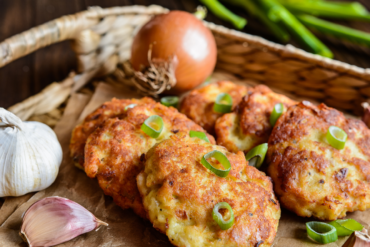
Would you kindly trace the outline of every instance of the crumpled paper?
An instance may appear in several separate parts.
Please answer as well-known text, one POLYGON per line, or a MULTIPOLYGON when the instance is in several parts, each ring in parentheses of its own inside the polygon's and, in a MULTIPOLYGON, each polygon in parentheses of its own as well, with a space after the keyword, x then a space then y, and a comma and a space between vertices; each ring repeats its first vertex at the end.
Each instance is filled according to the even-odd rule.
MULTIPOLYGON (((115 204, 110 196, 105 196, 95 180, 88 178, 84 172, 74 167, 68 148, 72 130, 84 117, 104 102, 109 101, 112 97, 123 98, 139 97, 138 93, 126 90, 114 88, 104 83, 100 83, 91 99, 86 95, 77 93, 72 95, 68 102, 63 118, 55 127, 55 131, 62 146, 64 155, 59 174, 53 185, 47 189, 36 193, 32 193, 16 198, 6 198, 4 204, 0 210, 0 246, 12 247, 27 246, 18 235, 22 220, 21 216, 30 205, 41 198, 51 196, 58 196, 65 197, 77 202, 85 207, 100 219, 108 223, 109 227, 102 227, 96 232, 94 231, 80 236, 68 242, 57 246, 69 247, 102 246, 102 247, 119 246, 135 247, 142 246, 163 247, 172 246, 165 235, 160 233, 153 228, 150 222, 135 215, 132 210, 123 210, 115 204)), ((299 217, 283 208, 277 235, 274 242, 273 247, 307 247, 320 246, 307 238, 305 223, 314 219, 299 217)), ((352 218, 357 220, 369 229, 370 215, 370 210, 363 212, 348 213, 348 218, 352 218)), ((328 247, 338 247, 343 245, 348 237, 342 237, 337 242, 326 245, 328 247)))

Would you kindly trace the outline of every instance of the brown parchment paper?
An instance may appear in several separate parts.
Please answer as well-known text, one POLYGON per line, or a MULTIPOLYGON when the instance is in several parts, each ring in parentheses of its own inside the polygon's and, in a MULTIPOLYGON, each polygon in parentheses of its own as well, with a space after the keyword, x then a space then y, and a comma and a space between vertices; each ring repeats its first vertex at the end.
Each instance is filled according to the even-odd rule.
MULTIPOLYGON (((139 97, 138 93, 123 89, 118 89, 101 82, 92 97, 81 94, 73 94, 68 103, 63 117, 56 127, 55 131, 62 146, 64 155, 59 174, 54 184, 47 189, 34 194, 33 193, 17 198, 6 198, 4 204, 0 210, 0 247, 27 246, 18 235, 21 224, 21 217, 24 211, 34 202, 44 197, 51 196, 59 196, 68 198, 77 202, 84 206, 100 219, 108 223, 109 227, 103 227, 96 232, 94 231, 80 236, 68 242, 57 246, 70 247, 101 246, 106 247, 115 246, 135 247, 142 246, 163 247, 172 246, 164 235, 156 231, 149 222, 135 215, 132 210, 123 210, 114 204, 111 198, 103 194, 96 181, 87 177, 84 172, 74 167, 69 156, 69 141, 73 127, 88 114, 104 102, 109 100, 113 97, 122 98, 139 97)), ((315 220, 296 216, 290 212, 283 209, 277 235, 274 242, 273 247, 307 247, 320 246, 308 239, 306 235, 305 222, 315 220)), ((350 213, 347 218, 353 218, 362 223, 365 227, 369 229, 370 215, 370 210, 363 212, 350 213)), ((326 245, 328 247, 339 247, 345 242, 346 238, 340 238, 337 242, 326 245)))

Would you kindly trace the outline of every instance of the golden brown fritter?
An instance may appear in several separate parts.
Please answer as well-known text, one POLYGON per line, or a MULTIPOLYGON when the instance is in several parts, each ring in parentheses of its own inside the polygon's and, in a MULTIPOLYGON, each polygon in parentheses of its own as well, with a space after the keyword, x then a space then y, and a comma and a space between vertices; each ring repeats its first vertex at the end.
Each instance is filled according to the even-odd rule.
POLYGON ((285 112, 288 106, 290 106, 297 103, 283 95, 272 92, 267 86, 259 85, 254 88, 252 93, 244 97, 238 107, 238 110, 234 112, 226 114, 217 120, 215 127, 217 138, 217 144, 225 147, 232 152, 242 151, 247 152, 257 145, 267 142, 272 129, 272 127, 269 122, 270 116, 274 106, 278 103, 283 103, 285 112))
POLYGON ((83 169, 84 163, 84 149, 88 136, 97 128, 107 119, 116 117, 123 118, 126 116, 126 112, 125 107, 131 104, 139 104, 156 103, 152 98, 145 97, 141 99, 121 99, 121 100, 114 98, 109 102, 105 103, 93 112, 87 116, 81 124, 75 127, 73 131, 70 146, 71 157, 72 157, 76 166, 83 169))
MULTIPOLYGON (((142 169, 142 163, 145 159, 146 152, 157 143, 180 131, 184 131, 188 133, 191 130, 201 131, 206 132, 202 128, 172 107, 168 108, 158 103, 150 103, 137 106, 127 110, 127 116, 121 120, 117 118, 109 119, 92 134, 88 138, 85 149, 85 171, 88 176, 92 178, 97 178, 100 186, 106 195, 112 196, 116 204, 125 209, 131 207, 140 216, 145 217, 145 214, 137 187, 136 182, 136 176, 142 169), (149 136, 141 130, 141 126, 148 117, 153 115, 159 115, 164 120, 164 128, 160 136, 156 139, 149 136)), ((215 142, 213 137, 208 135, 209 140, 213 143, 215 142)))
POLYGON ((241 151, 236 154, 228 152, 224 147, 213 145, 196 138, 190 138, 187 134, 179 133, 162 142, 150 150, 146 155, 145 170, 140 173, 137 178, 138 187, 143 199, 143 203, 149 219, 155 228, 167 235, 172 244, 179 246, 229 246, 262 247, 271 246, 275 237, 280 216, 280 206, 274 195, 270 178, 253 167, 248 165, 241 151), (200 163, 201 157, 212 150, 217 150, 225 154, 230 162, 232 167, 228 177, 222 178, 217 176, 200 163), (222 230, 212 218, 212 211, 215 205, 220 202, 226 202, 232 207, 235 218, 234 225, 227 230, 222 230))
POLYGON ((215 102, 217 96, 221 93, 228 93, 232 97, 233 101, 233 109, 238 105, 244 95, 248 94, 248 87, 240 85, 227 81, 222 81, 210 84, 199 89, 196 89, 192 91, 182 100, 179 111, 186 115, 195 122, 204 128, 209 134, 214 134, 214 126, 217 119, 223 115, 223 113, 218 113, 213 111, 213 106, 215 102))
POLYGON ((308 217, 313 216, 322 220, 333 220, 346 216, 346 212, 351 212, 357 210, 364 210, 370 207, 370 131, 361 120, 346 119, 342 113, 323 104, 316 106, 306 101, 297 105, 290 107, 286 113, 278 120, 269 139, 268 162, 268 171, 274 182, 275 191, 280 198, 280 202, 283 206, 299 215, 308 217), (333 125, 343 129, 348 136, 344 149, 338 150, 331 146, 326 139, 327 129, 333 125))

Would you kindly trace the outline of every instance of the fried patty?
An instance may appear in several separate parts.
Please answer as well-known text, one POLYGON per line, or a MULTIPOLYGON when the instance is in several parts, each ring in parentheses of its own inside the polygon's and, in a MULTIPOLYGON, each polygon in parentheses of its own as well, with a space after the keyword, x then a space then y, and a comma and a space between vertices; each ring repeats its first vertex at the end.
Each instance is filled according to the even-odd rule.
POLYGON ((362 211, 370 207, 370 131, 361 120, 346 119, 342 113, 323 104, 316 106, 306 101, 295 106, 290 107, 286 113, 277 122, 269 139, 268 160, 269 165, 268 171, 274 182, 274 188, 283 206, 299 215, 308 217, 313 216, 322 220, 333 220, 347 216, 346 213, 358 210, 362 211), (330 126, 337 126, 346 132, 348 136, 344 149, 338 150, 330 145, 325 137, 330 126))
MULTIPOLYGON (((223 147, 210 144, 197 138, 190 138, 187 134, 180 133, 162 142, 150 150, 146 155, 145 170, 140 173, 137 178, 138 187, 143 199, 143 203, 149 219, 155 228, 167 235, 172 244, 179 246, 238 246, 258 247, 271 246, 275 237, 280 216, 280 206, 274 195, 270 178, 247 163, 242 152, 235 154, 229 152, 223 147), (218 177, 199 162, 206 153, 217 150, 225 154, 230 162, 232 167, 229 175, 225 178, 218 177), (227 230, 222 230, 212 218, 212 211, 215 205, 220 202, 227 202, 233 209, 235 221, 232 227, 227 230)), ((227 214, 223 210, 222 214, 227 214)))
POLYGON ((232 97, 233 101, 233 109, 238 105, 244 95, 248 94, 248 87, 240 85, 227 81, 222 81, 210 84, 199 89, 192 90, 187 96, 185 96, 180 105, 180 111, 186 115, 195 122, 204 128, 209 134, 214 134, 214 126, 217 119, 223 115, 223 113, 218 113, 213 111, 213 107, 217 96, 221 93, 228 93, 232 97))
MULTIPOLYGON (((205 132, 205 130, 172 107, 168 108, 158 103, 143 104, 127 110, 127 115, 123 119, 111 118, 105 121, 105 123, 89 136, 85 148, 85 171, 88 176, 92 178, 96 177, 105 194, 112 196, 116 204, 124 209, 131 207, 140 216, 145 217, 145 213, 137 187, 136 182, 136 176, 142 170, 146 152, 157 143, 180 131, 184 131, 187 133, 191 130, 201 131, 205 132), (141 130, 141 126, 148 117, 154 115, 158 115, 163 118, 164 128, 160 136, 156 139, 149 136, 141 130)), ((214 138, 208 134, 209 140, 214 143, 214 138)))
POLYGON ((105 103, 85 118, 84 121, 73 130, 70 145, 70 152, 73 159, 74 163, 78 168, 83 169, 84 165, 84 149, 88 136, 103 123, 107 119, 116 117, 123 118, 126 116, 126 112, 125 107, 131 104, 138 104, 138 105, 150 103, 156 103, 152 98, 145 97, 141 99, 121 99, 121 100, 114 98, 109 102, 105 103))
POLYGON ((283 103, 285 112, 288 106, 296 104, 296 102, 283 95, 275 93, 266 86, 260 85, 254 88, 251 94, 244 96, 238 107, 237 111, 230 113, 224 115, 217 120, 215 127, 217 138, 217 144, 225 147, 232 152, 242 151, 247 152, 254 147, 260 144, 267 142, 272 129, 269 120, 274 107, 278 103, 283 103))

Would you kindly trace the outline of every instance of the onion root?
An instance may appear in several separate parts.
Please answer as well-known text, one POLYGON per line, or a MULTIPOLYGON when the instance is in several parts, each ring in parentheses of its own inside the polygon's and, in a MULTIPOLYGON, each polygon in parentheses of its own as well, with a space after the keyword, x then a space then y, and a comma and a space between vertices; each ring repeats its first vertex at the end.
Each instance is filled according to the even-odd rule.
POLYGON ((174 56, 170 57, 166 60, 161 59, 151 58, 152 48, 151 44, 148 50, 148 58, 149 66, 144 68, 140 71, 135 71, 135 77, 133 81, 137 87, 142 93, 157 97, 166 90, 169 90, 176 85, 175 69, 178 63, 178 59, 174 56))

